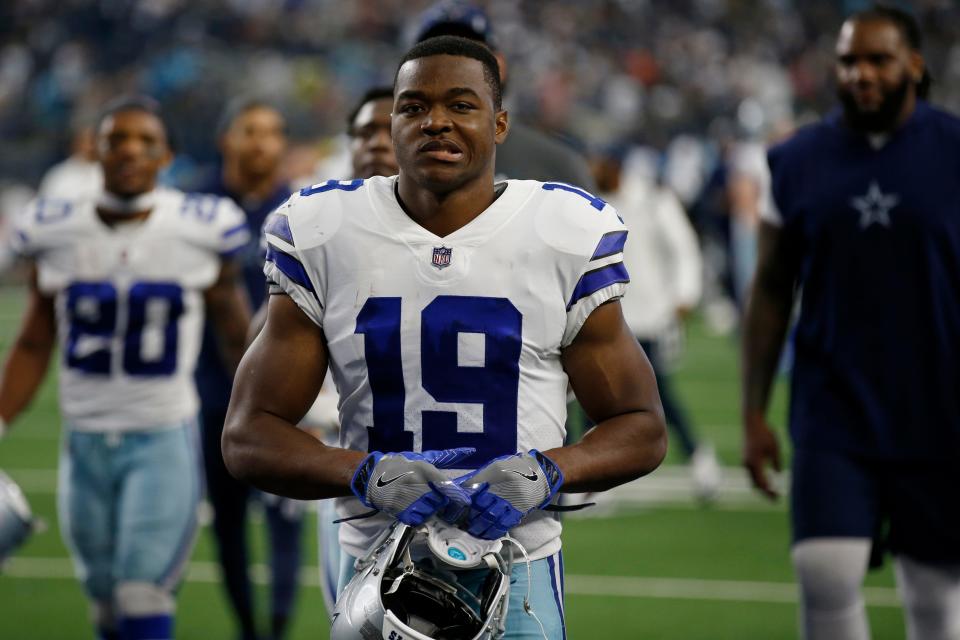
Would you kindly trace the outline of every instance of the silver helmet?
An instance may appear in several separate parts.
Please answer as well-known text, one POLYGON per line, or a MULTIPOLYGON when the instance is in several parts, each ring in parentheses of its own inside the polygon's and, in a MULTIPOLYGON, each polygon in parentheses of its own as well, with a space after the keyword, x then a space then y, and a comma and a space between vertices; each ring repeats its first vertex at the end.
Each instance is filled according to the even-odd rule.
POLYGON ((397 521, 379 537, 365 557, 357 560, 356 573, 337 600, 330 635, 331 640, 397 640, 493 640, 503 635, 509 596, 512 554, 504 554, 503 542, 477 539, 461 530, 435 520, 414 529, 397 521))
POLYGON ((0 471, 0 564, 4 561, 27 539, 34 529, 34 519, 27 501, 19 486, 6 474, 0 471))

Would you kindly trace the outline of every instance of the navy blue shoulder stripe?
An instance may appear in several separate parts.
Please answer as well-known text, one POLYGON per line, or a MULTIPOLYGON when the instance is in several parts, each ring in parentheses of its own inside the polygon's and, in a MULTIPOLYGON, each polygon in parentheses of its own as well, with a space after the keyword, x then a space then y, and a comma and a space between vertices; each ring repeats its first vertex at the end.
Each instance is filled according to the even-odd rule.
POLYGON ((567 305, 567 312, 580 300, 591 295, 596 292, 613 284, 629 282, 629 276, 625 266, 622 261, 586 272, 581 276, 567 305))
POLYGON ((248 231, 248 227, 245 222, 237 225, 227 230, 222 233, 222 238, 226 239, 228 237, 241 232, 248 231))
POLYGON ((627 238, 628 230, 608 232, 602 236, 595 251, 590 259, 591 261, 607 257, 622 252, 627 238))
POLYGON ((295 247, 289 224, 288 216, 276 213, 269 215, 264 225, 264 232, 274 236, 295 247))
POLYGON ((305 269, 300 261, 289 254, 277 249, 271 245, 268 245, 266 255, 266 261, 274 263, 279 270, 288 278, 297 285, 311 292, 315 298, 319 301, 312 283, 305 269))

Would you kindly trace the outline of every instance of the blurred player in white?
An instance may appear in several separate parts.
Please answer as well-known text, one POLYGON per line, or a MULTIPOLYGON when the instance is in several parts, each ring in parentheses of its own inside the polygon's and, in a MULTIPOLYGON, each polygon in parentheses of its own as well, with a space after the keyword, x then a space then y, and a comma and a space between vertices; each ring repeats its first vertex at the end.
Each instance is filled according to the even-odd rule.
POLYGON ((695 495, 699 500, 708 501, 716 497, 720 480, 719 466, 712 446, 700 441, 681 399, 675 393, 670 377, 670 349, 678 350, 681 337, 681 323, 698 303, 702 288, 702 262, 698 240, 679 199, 669 188, 657 183, 654 176, 646 174, 638 162, 632 162, 627 149, 608 149, 594 157, 592 164, 600 195, 619 212, 630 232, 630 242, 623 247, 623 259, 631 278, 631 286, 621 302, 627 323, 648 356, 654 369, 667 424, 677 439, 683 458, 690 462, 695 495))
POLYGON ((439 512, 478 537, 496 539, 509 532, 529 551, 531 582, 524 566, 516 566, 506 637, 533 637, 542 630, 522 604, 526 590, 548 638, 564 637, 560 520, 547 510, 558 491, 604 490, 652 471, 666 452, 665 430, 652 370, 623 320, 618 301, 628 280, 617 245, 627 232, 611 206, 574 186, 533 181, 494 182, 495 147, 507 136, 508 118, 501 106, 498 65, 487 47, 467 39, 444 36, 422 42, 405 55, 397 73, 391 131, 400 172, 397 177, 331 181, 301 190, 267 221, 267 274, 273 282, 266 323, 241 364, 224 433, 224 458, 231 471, 268 491, 306 499, 338 496, 338 513, 349 517, 376 509, 379 515, 341 525, 341 588, 352 577, 353 561, 394 518, 416 526, 439 512), (329 364, 341 398, 341 448, 326 446, 294 427, 315 399, 329 364), (567 379, 597 425, 577 444, 563 447, 567 379))
POLYGON ((77 573, 93 605, 93 615, 99 638, 131 640, 172 638, 175 589, 193 545, 201 489, 196 420, 198 401, 193 379, 205 308, 217 324, 225 358, 234 368, 242 353, 249 314, 245 297, 236 282, 237 268, 226 258, 249 240, 243 214, 229 200, 157 188, 157 174, 172 158, 166 129, 154 100, 138 97, 118 100, 107 107, 97 124, 97 148, 106 183, 96 200, 38 200, 22 215, 15 233, 15 249, 34 263, 30 296, 20 332, 6 360, 0 382, 0 427, 13 420, 27 405, 41 383, 56 342, 62 356, 59 397, 65 432, 59 475, 58 503, 63 535, 74 557, 77 573))

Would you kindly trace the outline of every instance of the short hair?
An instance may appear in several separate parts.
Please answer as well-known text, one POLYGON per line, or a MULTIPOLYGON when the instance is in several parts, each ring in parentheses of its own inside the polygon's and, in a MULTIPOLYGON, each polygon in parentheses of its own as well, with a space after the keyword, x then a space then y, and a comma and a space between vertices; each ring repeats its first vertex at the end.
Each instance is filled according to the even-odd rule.
POLYGON ((353 124, 361 109, 369 102, 388 98, 392 100, 393 94, 393 88, 388 86, 376 86, 369 88, 357 102, 350 112, 346 120, 347 129, 347 133, 352 135, 353 124))
POLYGON ((94 123, 94 136, 98 135, 101 127, 106 119, 118 113, 130 111, 139 111, 153 116, 160 122, 166 137, 167 145, 171 151, 175 150, 174 134, 163 113, 160 102, 150 96, 142 94, 121 95, 109 101, 101 108, 94 123))
POLYGON ((440 55, 446 55, 469 58, 479 61, 483 66, 483 72, 484 78, 491 90, 495 109, 499 111, 502 106, 502 90, 499 72, 499 66, 495 56, 488 47, 477 41, 461 37, 445 35, 427 39, 415 45, 405 54, 401 60, 394 77, 394 89, 396 89, 396 83, 400 68, 407 62, 418 59, 440 55))
POLYGON ((130 111, 139 111, 147 113, 157 118, 163 124, 165 129, 167 129, 160 104, 156 99, 146 95, 122 95, 107 102, 100 110, 95 121, 95 125, 97 132, 107 118, 121 112, 130 111))
MULTIPOLYGON (((892 24, 899 32, 910 48, 919 53, 922 51, 922 34, 919 24, 913 15, 901 9, 880 3, 878 3, 867 9, 855 13, 849 16, 848 20, 855 22, 866 22, 883 21, 892 24)), ((923 75, 916 86, 917 97, 926 98, 929 94, 932 83, 932 78, 925 64, 923 75)))
POLYGON ((268 109, 274 111, 283 116, 281 109, 273 102, 266 98, 258 96, 241 95, 230 100, 222 110, 218 119, 215 131, 217 139, 221 138, 230 128, 238 117, 254 109, 268 109))

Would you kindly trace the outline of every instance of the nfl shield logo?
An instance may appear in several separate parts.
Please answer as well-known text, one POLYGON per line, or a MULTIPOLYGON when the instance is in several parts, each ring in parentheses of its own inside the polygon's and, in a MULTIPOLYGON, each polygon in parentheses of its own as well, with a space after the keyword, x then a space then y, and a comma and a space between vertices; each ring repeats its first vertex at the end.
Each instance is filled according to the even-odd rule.
POLYGON ((451 265, 452 248, 447 248, 442 246, 440 247, 434 247, 432 257, 432 265, 439 269, 443 269, 451 265))

